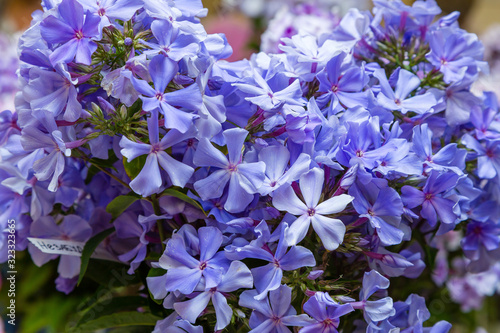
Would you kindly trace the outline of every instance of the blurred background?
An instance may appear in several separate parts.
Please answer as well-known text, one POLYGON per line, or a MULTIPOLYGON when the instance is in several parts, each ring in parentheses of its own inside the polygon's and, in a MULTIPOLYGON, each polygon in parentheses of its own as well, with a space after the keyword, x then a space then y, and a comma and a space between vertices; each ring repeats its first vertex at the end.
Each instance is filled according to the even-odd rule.
MULTIPOLYGON (((283 1, 269 0, 203 0, 204 5, 209 9, 209 16, 203 19, 209 33, 224 32, 235 51, 232 60, 237 60, 249 56, 260 44, 260 35, 265 29, 269 21, 279 10, 279 6, 284 3, 294 1, 288 0, 283 1)), ((484 35, 495 24, 500 25, 500 0, 436 0, 445 14, 456 10, 462 13, 460 19, 461 27, 480 36, 484 35)), ((29 27, 31 19, 31 13, 37 9, 41 9, 40 0, 0 0, 0 31, 9 34, 24 30, 29 27)), ((330 2, 338 4, 336 9, 341 15, 348 5, 364 8, 369 8, 370 0, 320 0, 320 2, 330 2)), ((403 0, 410 5, 413 0, 403 0)))

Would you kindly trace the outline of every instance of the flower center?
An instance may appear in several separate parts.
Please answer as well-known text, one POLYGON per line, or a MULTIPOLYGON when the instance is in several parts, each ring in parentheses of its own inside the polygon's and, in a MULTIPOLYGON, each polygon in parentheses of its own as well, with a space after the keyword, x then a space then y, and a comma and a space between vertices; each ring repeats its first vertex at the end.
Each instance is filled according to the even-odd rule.
POLYGON ((206 269, 207 267, 207 263, 205 262, 201 262, 199 266, 199 269, 202 270, 206 269))
POLYGON ((237 170, 237 165, 233 164, 229 164, 228 169, 228 171, 232 173, 232 172, 236 172, 237 170))
POLYGON ((396 105, 400 106, 401 104, 401 100, 399 99, 395 99, 395 101, 394 101, 396 105))
POLYGON ((81 31, 76 31, 75 34, 75 38, 79 40, 84 38, 83 32, 81 31))
POLYGON ((105 14, 105 9, 103 8, 99 8, 97 12, 99 16, 104 16, 105 14))
POLYGON ((314 216, 316 212, 315 213, 315 209, 311 208, 307 210, 307 212, 308 216, 312 216, 310 217, 314 216))
POLYGON ((427 200, 431 200, 433 198, 433 194, 429 193, 428 192, 425 196, 426 201, 427 200))
POLYGON ((368 214, 372 216, 375 216, 375 212, 370 208, 369 210, 368 208, 368 214))
POLYGON ((164 100, 163 99, 163 94, 159 92, 158 91, 155 95, 155 98, 160 101, 164 100))

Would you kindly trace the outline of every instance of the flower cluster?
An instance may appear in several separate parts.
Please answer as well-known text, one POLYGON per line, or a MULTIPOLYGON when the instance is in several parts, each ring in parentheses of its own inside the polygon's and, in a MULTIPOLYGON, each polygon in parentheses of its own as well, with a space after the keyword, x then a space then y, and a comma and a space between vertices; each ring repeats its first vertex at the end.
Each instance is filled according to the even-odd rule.
MULTIPOLYGON (((89 243, 104 239, 97 248, 127 266, 129 274, 141 276, 146 286, 138 293, 161 304, 161 309, 144 306, 139 312, 157 318, 155 332, 198 332, 228 329, 258 332, 289 332, 292 326, 303 332, 367 331, 448 332, 451 325, 443 320, 423 328, 430 315, 422 296, 407 293, 402 300, 391 298, 390 278, 415 279, 441 262, 449 254, 442 240, 455 230, 462 230, 463 271, 488 272, 490 279, 500 280, 496 263, 500 258, 500 122, 497 99, 491 92, 475 97, 469 89, 480 73, 488 69, 478 37, 457 27, 458 12, 436 19, 441 12, 434 0, 416 1, 411 7, 399 1, 375 0, 373 13, 351 9, 334 28, 318 36, 304 32, 282 39, 278 54, 259 53, 233 64, 223 60, 232 53, 223 35, 206 33, 199 19, 207 14, 200 1, 128 0, 45 0, 43 9, 20 39, 20 85, 15 113, 1 126, 1 223, 15 216, 18 251, 27 248, 37 266, 59 257, 57 289, 70 293, 87 266, 78 256, 43 252, 26 237, 89 243)), ((6 233, 2 233, 0 245, 6 247, 6 233)))

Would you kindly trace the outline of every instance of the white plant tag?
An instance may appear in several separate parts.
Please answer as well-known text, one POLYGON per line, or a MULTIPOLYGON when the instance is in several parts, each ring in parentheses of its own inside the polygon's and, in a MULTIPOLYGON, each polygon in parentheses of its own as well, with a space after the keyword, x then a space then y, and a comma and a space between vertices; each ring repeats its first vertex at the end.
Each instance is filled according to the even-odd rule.
MULTIPOLYGON (((65 240, 53 239, 44 239, 38 238, 28 237, 28 240, 40 250, 44 253, 52 254, 67 255, 76 256, 81 257, 85 242, 81 242, 65 240)), ((93 254, 92 253, 91 258, 110 260, 115 261, 120 261, 110 253, 99 247, 97 247, 93 254)))

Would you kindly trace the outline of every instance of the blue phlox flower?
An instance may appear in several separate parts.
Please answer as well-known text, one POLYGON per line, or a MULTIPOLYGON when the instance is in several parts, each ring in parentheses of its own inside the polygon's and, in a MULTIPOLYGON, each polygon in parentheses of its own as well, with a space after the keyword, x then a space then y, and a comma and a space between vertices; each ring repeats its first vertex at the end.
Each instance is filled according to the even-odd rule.
POLYGON ((305 201, 301 201, 291 186, 284 186, 275 192, 273 198, 273 206, 279 210, 288 212, 299 217, 291 224, 285 237, 289 245, 295 245, 304 239, 311 224, 322 241, 324 247, 331 251, 337 248, 342 242, 345 232, 345 225, 341 220, 335 219, 325 216, 342 212, 353 199, 351 196, 344 194, 330 198, 320 204, 319 201, 323 190, 324 176, 324 171, 318 168, 314 168, 301 176, 299 182, 301 193, 305 201))
POLYGON ((455 212, 456 202, 447 198, 446 193, 456 186, 459 176, 453 173, 442 173, 432 170, 424 186, 421 191, 411 186, 405 185, 402 189, 402 200, 408 208, 413 208, 422 205, 420 214, 422 218, 426 219, 430 226, 436 226, 438 216, 442 223, 451 224, 456 222, 459 215, 455 212))
MULTIPOLYGON (((222 277, 228 269, 229 265, 229 261, 226 257, 223 251, 217 252, 223 242, 222 233, 216 227, 202 227, 198 231, 200 254, 200 258, 196 259, 188 253, 184 239, 181 235, 175 234, 168 242, 164 253, 158 263, 153 264, 154 267, 158 267, 168 270, 164 279, 164 287, 166 291, 178 291, 186 295, 191 294, 202 280, 204 277, 204 285, 208 289, 215 287, 221 283, 222 277)), ((148 281, 152 283, 155 278, 150 278, 148 281)))
POLYGON ((328 109, 328 114, 333 114, 337 113, 345 108, 350 108, 358 106, 366 106, 368 103, 369 91, 363 91, 369 80, 368 76, 365 72, 363 67, 353 66, 349 56, 342 52, 328 61, 323 71, 316 75, 320 84, 318 92, 325 92, 317 100, 320 105, 325 105, 329 103, 328 109))
POLYGON ((186 88, 181 89, 170 92, 165 92, 165 90, 178 71, 178 65, 168 58, 161 56, 155 56, 151 61, 148 66, 154 86, 154 88, 149 85, 146 81, 138 79, 131 75, 132 83, 137 91, 142 94, 141 98, 143 102, 142 108, 146 111, 152 111, 158 108, 164 116, 165 122, 164 124, 166 128, 172 128, 184 133, 191 127, 193 122, 198 116, 192 113, 187 112, 175 107, 183 107, 192 110, 197 110, 201 107, 202 99, 200 92, 196 84, 192 84, 186 88))
POLYGON ((95 16, 87 11, 84 15, 84 10, 81 4, 74 0, 63 0, 58 6, 58 17, 51 15, 47 16, 41 23, 40 31, 43 38, 49 43, 55 45, 60 44, 49 57, 52 64, 55 65, 59 62, 67 63, 73 61, 87 65, 91 64, 91 54, 97 50, 97 44, 92 40, 100 35, 98 29, 100 20, 99 16, 95 16))
POLYGON ((436 98, 432 93, 428 92, 409 97, 411 93, 417 89, 420 85, 420 79, 414 74, 404 69, 399 69, 396 83, 395 84, 395 89, 392 88, 383 69, 377 69, 373 75, 379 80, 380 88, 381 89, 377 96, 377 100, 380 105, 390 111, 399 111, 404 114, 411 111, 420 114, 426 113, 437 104, 436 98))
POLYGON ((235 213, 243 211, 252 200, 265 179, 265 163, 261 161, 252 163, 246 163, 242 161, 242 147, 249 132, 243 129, 235 128, 223 132, 227 147, 228 153, 228 157, 214 147, 207 138, 202 138, 199 143, 194 158, 194 164, 198 166, 207 167, 214 167, 218 169, 207 177, 194 183, 194 188, 203 200, 221 197, 226 186, 229 182, 228 195, 224 208, 231 213, 235 213))
POLYGON ((251 269, 256 289, 258 293, 255 297, 258 301, 264 299, 269 291, 277 289, 281 285, 281 281, 283 277, 283 271, 292 271, 302 267, 311 267, 317 264, 311 251, 301 246, 292 246, 288 252, 285 238, 288 228, 288 224, 284 222, 281 225, 280 237, 274 253, 272 252, 267 244, 261 247, 251 245, 247 245, 240 248, 236 247, 232 247, 226 250, 228 258, 233 259, 255 258, 270 262, 267 265, 251 269))
POLYGON ((186 56, 191 57, 195 55, 199 49, 198 40, 194 36, 182 33, 168 21, 162 20, 154 20, 151 25, 151 30, 158 43, 156 43, 143 41, 141 42, 152 49, 143 52, 150 57, 160 54, 176 62, 177 62, 186 56))
POLYGON ((379 188, 373 181, 360 187, 359 183, 350 187, 349 192, 354 198, 352 202, 353 206, 360 215, 360 216, 368 219, 372 228, 376 230, 377 235, 384 245, 393 245, 401 243, 404 235, 403 231, 398 228, 400 223, 403 212, 403 204, 396 190, 386 185, 379 188))
POLYGON ((299 330, 300 333, 314 333, 318 332, 327 333, 339 333, 337 329, 340 322, 340 317, 345 315, 350 312, 354 311, 353 307, 349 304, 340 304, 336 302, 326 293, 320 292, 316 292, 314 296, 309 299, 303 306, 304 311, 312 317, 315 322, 308 325, 299 330))
POLYGON ((272 145, 264 148, 259 152, 259 160, 264 162, 266 166, 265 179, 259 190, 260 195, 267 195, 284 185, 289 184, 297 180, 300 176, 308 171, 311 161, 310 156, 304 153, 301 153, 294 163, 287 169, 290 158, 290 153, 288 149, 280 144, 276 145, 272 145))
POLYGON ((215 330, 221 330, 227 326, 230 322, 233 312, 231 308, 227 303, 226 297, 222 293, 229 293, 242 288, 250 288, 254 285, 250 270, 240 261, 232 261, 228 269, 221 278, 220 283, 213 287, 205 287, 205 290, 190 300, 182 302, 174 303, 174 309, 182 318, 194 323, 203 310, 206 308, 210 300, 214 306, 217 319, 215 330))
POLYGON ((292 333, 287 327, 292 326, 305 326, 311 323, 311 318, 305 314, 297 315, 295 308, 291 305, 292 297, 292 288, 282 284, 278 289, 272 290, 263 300, 256 300, 257 290, 246 290, 240 295, 239 304, 240 306, 253 309, 249 322, 250 328, 252 328, 251 333, 292 333))
POLYGON ((104 27, 112 25, 116 20, 127 21, 131 19, 138 9, 139 10, 142 6, 142 0, 78 0, 82 5, 85 10, 100 18, 99 32, 104 27))

